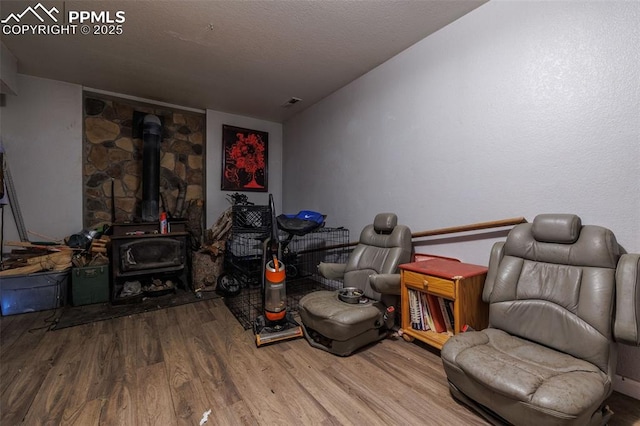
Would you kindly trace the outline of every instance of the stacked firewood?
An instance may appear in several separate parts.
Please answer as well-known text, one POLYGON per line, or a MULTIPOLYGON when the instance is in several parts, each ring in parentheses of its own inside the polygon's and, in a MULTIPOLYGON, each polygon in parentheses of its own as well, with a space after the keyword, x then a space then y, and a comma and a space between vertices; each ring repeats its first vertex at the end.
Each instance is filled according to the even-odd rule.
POLYGON ((106 255, 107 251, 107 245, 110 241, 110 237, 104 235, 97 239, 92 240, 89 251, 91 255, 95 255, 99 254, 106 255))
POLYGON ((62 271, 71 267, 74 250, 65 245, 39 245, 26 242, 8 242, 4 245, 22 247, 24 250, 14 250, 6 261, 4 262, 7 269, 0 271, 0 276, 24 275, 44 271, 62 271))
POLYGON ((192 280, 193 286, 196 291, 202 291, 210 289, 215 289, 218 277, 223 273, 224 267, 224 255, 226 243, 232 226, 232 209, 229 208, 218 218, 216 222, 211 228, 206 230, 203 243, 199 251, 193 253, 192 268, 192 280))
POLYGON ((213 226, 205 231, 205 240, 201 248, 201 251, 209 253, 213 256, 217 256, 223 253, 225 248, 225 244, 230 230, 232 226, 232 209, 229 208, 219 217, 213 226))
POLYGON ((110 237, 106 235, 86 240, 87 244, 72 245, 59 240, 55 240, 49 237, 29 231, 29 232, 47 240, 42 242, 16 241, 6 241, 3 246, 14 247, 10 253, 5 256, 0 264, 0 277, 4 276, 23 275, 46 271, 60 272, 73 267, 95 266, 109 263, 108 256, 108 247, 110 243, 110 237))

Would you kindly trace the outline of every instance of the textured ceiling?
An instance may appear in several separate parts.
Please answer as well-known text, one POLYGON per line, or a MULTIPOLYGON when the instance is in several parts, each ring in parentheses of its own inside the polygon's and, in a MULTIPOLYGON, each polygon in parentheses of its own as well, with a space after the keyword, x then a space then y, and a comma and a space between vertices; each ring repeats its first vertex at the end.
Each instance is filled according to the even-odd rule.
MULTIPOLYGON (((60 10, 59 17, 68 17, 69 11, 109 11, 112 20, 118 11, 125 11, 121 35, 81 35, 79 25, 76 34, 58 35, 2 34, 2 41, 17 59, 19 73, 75 83, 92 88, 201 109, 212 109, 280 122, 327 96, 425 37, 483 4, 485 0, 340 1, 41 1, 42 5, 49 9, 54 6, 60 10), (292 97, 302 98, 301 102, 291 106, 282 107, 292 97)), ((20 13, 37 2, 1 0, 0 17, 5 20, 11 13, 20 13)), ((21 22, 39 23, 27 13, 21 22)))

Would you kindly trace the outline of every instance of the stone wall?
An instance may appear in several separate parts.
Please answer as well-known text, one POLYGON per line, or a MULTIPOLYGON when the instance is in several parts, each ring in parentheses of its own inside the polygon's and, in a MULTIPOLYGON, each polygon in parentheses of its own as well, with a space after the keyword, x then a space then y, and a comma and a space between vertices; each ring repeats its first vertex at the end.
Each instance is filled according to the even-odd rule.
POLYGON ((84 101, 83 173, 84 177, 84 228, 93 228, 112 221, 112 188, 115 201, 115 222, 139 221, 141 217, 142 189, 142 146, 141 131, 133 130, 134 114, 154 114, 161 118, 163 125, 163 135, 161 145, 160 190, 160 201, 161 211, 164 199, 164 210, 174 217, 186 217, 188 205, 202 204, 205 191, 204 153, 205 145, 205 114, 183 111, 85 92, 84 101), (182 211, 178 211, 181 203, 177 201, 181 195, 185 198, 182 211))

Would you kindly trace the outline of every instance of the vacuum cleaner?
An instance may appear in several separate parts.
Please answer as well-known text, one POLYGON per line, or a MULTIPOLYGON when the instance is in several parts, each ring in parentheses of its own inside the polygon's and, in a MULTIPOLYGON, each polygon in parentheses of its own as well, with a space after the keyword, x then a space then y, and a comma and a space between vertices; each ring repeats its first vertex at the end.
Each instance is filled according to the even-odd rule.
POLYGON ((281 252, 276 215, 272 194, 269 194, 269 202, 272 218, 271 235, 264 243, 263 258, 264 272, 262 276, 262 299, 263 314, 257 317, 254 323, 254 333, 258 347, 268 344, 301 337, 303 336, 302 327, 296 322, 291 313, 287 309, 286 284, 286 267, 279 259, 281 252))

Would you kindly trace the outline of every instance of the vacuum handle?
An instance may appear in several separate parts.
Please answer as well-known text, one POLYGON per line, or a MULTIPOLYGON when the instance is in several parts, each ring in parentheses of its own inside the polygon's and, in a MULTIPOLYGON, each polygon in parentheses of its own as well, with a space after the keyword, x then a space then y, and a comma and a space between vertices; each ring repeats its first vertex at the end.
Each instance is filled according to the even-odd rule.
POLYGON ((278 231, 277 220, 275 212, 275 207, 274 203, 273 196, 272 194, 269 194, 269 207, 271 212, 272 228, 271 233, 272 231, 271 237, 272 241, 279 241, 278 236, 278 231))

